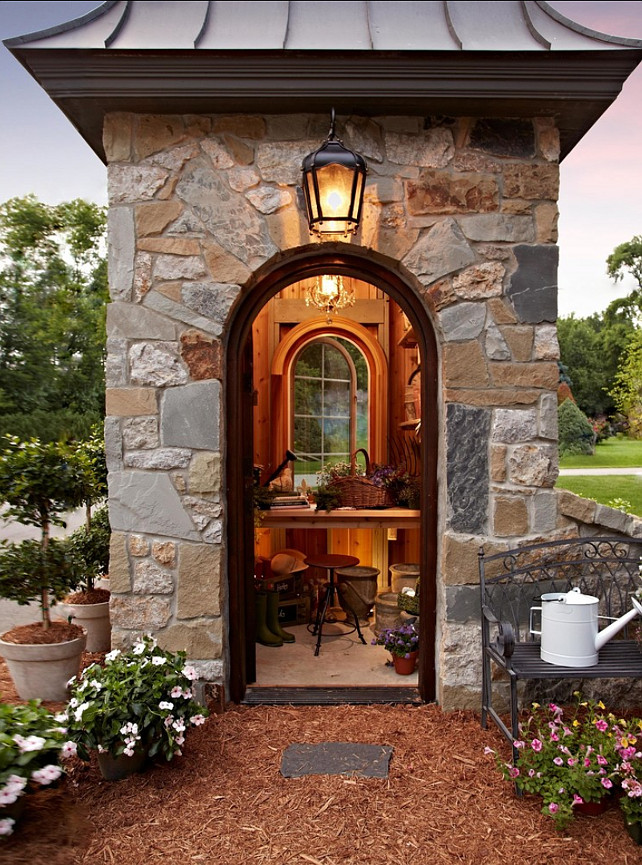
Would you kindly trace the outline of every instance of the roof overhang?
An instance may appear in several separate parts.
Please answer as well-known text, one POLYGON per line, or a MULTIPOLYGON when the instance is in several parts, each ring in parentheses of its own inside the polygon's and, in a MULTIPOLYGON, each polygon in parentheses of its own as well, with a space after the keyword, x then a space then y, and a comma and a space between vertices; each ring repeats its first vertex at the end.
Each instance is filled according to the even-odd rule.
POLYGON ((246 51, 34 49, 13 44, 9 49, 45 90, 104 162, 102 138, 104 116, 113 112, 169 114, 261 113, 328 113, 333 105, 339 115, 390 115, 516 117, 555 116, 560 127, 562 159, 617 97, 624 81, 642 59, 642 48, 595 53, 591 51, 523 52, 406 52, 377 53, 348 51, 334 53, 306 51, 246 51))

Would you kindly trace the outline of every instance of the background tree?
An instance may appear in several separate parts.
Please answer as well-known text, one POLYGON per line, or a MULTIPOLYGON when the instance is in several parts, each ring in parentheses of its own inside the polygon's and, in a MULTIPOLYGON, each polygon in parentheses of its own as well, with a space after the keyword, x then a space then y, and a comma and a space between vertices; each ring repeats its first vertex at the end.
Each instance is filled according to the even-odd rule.
POLYGON ((611 392, 622 355, 636 331, 628 310, 616 309, 612 303, 603 316, 595 314, 587 318, 576 319, 573 315, 558 319, 558 335, 562 368, 570 384, 574 398, 580 410, 590 417, 603 415, 612 416, 616 410, 611 392))
POLYGON ((611 391, 611 395, 618 410, 627 417, 630 435, 635 438, 642 438, 642 331, 638 330, 631 339, 623 356, 611 391))
POLYGON ((638 316, 642 315, 642 234, 634 237, 629 241, 618 245, 607 259, 607 274, 616 282, 621 281, 628 272, 635 280, 637 285, 627 297, 614 302, 619 310, 628 310, 630 314, 638 316))
POLYGON ((0 433, 12 433, 24 438, 35 436, 45 440, 87 436, 92 425, 102 420, 104 411, 105 310, 108 297, 106 265, 104 252, 106 215, 103 208, 79 199, 53 206, 41 203, 33 196, 10 199, 0 206, 0 433))

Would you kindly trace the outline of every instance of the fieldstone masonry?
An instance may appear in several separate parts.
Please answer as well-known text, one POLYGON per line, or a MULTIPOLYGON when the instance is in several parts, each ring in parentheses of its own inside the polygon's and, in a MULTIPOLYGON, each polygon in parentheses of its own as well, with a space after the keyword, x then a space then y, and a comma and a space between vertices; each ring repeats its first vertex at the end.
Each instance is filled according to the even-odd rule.
MULTIPOLYGON (((164 648, 185 648, 204 678, 226 684, 228 630, 224 478, 220 469, 227 436, 222 397, 225 368, 223 341, 233 307, 255 269, 311 241, 297 199, 301 161, 327 134, 326 116, 145 116, 113 114, 106 118, 104 138, 109 164, 109 252, 111 303, 108 318, 106 443, 110 473, 112 616, 114 646, 128 645, 140 631, 153 631, 164 648)), ((479 704, 476 552, 482 543, 497 550, 543 534, 577 531, 578 519, 559 513, 553 487, 557 473, 556 387, 558 379, 556 321, 558 134, 552 119, 498 120, 351 117, 340 125, 345 143, 365 154, 370 166, 361 229, 351 243, 384 256, 425 305, 434 327, 441 359, 441 398, 430 414, 443 419, 438 537, 424 542, 438 544, 438 694, 444 708, 479 704)))

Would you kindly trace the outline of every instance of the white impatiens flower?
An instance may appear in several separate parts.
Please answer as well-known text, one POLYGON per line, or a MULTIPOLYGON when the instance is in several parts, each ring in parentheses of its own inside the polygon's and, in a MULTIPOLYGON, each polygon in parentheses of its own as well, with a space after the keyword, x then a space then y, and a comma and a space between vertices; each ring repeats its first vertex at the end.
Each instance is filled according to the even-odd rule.
POLYGON ((191 666, 188 665, 183 668, 182 673, 185 677, 191 681, 194 681, 198 679, 198 674, 195 669, 191 666))
POLYGON ((105 657, 105 661, 109 663, 110 662, 116 659, 121 653, 120 649, 115 649, 107 653, 105 657))
POLYGON ((123 735, 133 734, 131 735, 138 736, 138 724, 135 722, 126 722, 120 729, 120 733, 123 735))
POLYGON ((180 697, 184 696, 183 691, 183 689, 179 686, 175 686, 172 690, 170 696, 174 699, 180 698, 180 697))
POLYGON ((95 679, 94 679, 89 682, 90 686, 95 689, 99 691, 103 688, 103 687, 102 683, 95 679))
POLYGON ((205 723, 205 718, 202 714, 198 714, 190 717, 190 723, 195 726, 199 726, 205 723))
POLYGON ((133 654, 137 655, 141 655, 145 652, 146 646, 144 642, 138 642, 134 644, 132 650, 133 654))
POLYGON ((171 711, 175 705, 171 702, 167 701, 161 701, 159 704, 159 709, 171 711))
POLYGON ((83 713, 89 707, 89 703, 84 702, 75 709, 74 714, 75 720, 80 723, 83 713))
POLYGON ((63 744, 61 750, 61 754, 63 758, 68 758, 76 755, 77 751, 77 744, 72 741, 68 741, 63 744))
POLYGON ((13 737, 14 742, 18 745, 20 752, 23 753, 42 750, 46 740, 43 738, 38 736, 32 735, 25 738, 18 734, 13 737))
POLYGON ((166 663, 166 659, 164 657, 160 656, 153 656, 151 660, 152 660, 152 664, 156 666, 161 666, 165 664, 166 663))
POLYGON ((47 785, 59 779, 62 774, 62 769, 56 765, 50 764, 42 768, 34 771, 31 776, 32 780, 42 785, 47 785))
POLYGON ((179 733, 181 733, 185 731, 185 725, 182 719, 179 718, 174 721, 173 720, 172 727, 179 733))
POLYGON ((0 836, 7 836, 12 834, 15 821, 13 818, 4 818, 0 820, 0 836))

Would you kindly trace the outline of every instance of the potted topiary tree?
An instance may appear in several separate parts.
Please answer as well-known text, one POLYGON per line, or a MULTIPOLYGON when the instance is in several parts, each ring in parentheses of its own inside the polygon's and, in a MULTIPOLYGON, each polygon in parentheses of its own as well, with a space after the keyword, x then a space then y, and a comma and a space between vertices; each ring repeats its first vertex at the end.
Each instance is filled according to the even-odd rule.
POLYGON ((63 542, 50 537, 51 526, 64 526, 63 513, 82 504, 81 470, 73 448, 61 443, 46 443, 35 439, 25 442, 7 435, 5 447, 0 451, 0 501, 6 505, 4 514, 24 525, 38 527, 41 539, 14 543, 0 542, 0 596, 24 605, 37 600, 41 609, 41 621, 14 627, 0 636, 0 654, 4 657, 21 699, 65 700, 67 694, 66 683, 79 669, 81 656, 86 642, 86 633, 81 626, 64 621, 51 620, 50 607, 79 583, 79 576, 63 542))
POLYGON ((103 438, 95 428, 90 439, 74 446, 75 475, 78 486, 78 492, 85 509, 85 525, 80 527, 69 536, 66 543, 67 552, 75 570, 80 576, 79 590, 65 597, 61 609, 68 620, 83 626, 87 632, 86 650, 90 652, 103 652, 111 649, 111 629, 109 615, 109 590, 97 584, 99 579, 108 573, 110 532, 108 509, 104 506, 94 513, 92 509, 94 505, 104 499, 107 493, 107 473, 103 438))

